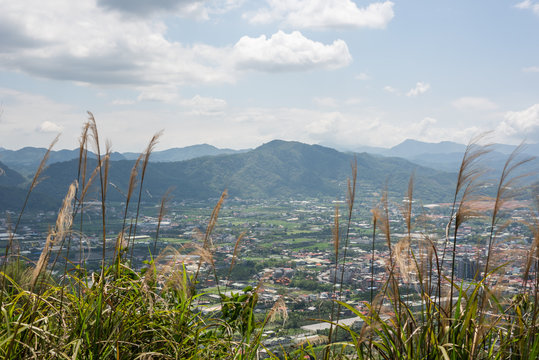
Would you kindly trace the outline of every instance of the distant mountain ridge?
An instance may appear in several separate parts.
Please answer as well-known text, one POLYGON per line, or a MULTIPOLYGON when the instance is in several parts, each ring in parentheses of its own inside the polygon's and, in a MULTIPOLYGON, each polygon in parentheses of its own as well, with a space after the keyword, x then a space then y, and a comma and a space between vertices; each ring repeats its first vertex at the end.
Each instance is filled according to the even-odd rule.
MULTIPOLYGON (((170 162, 187 160, 204 156, 213 156, 231 154, 245 152, 250 149, 245 150, 221 149, 208 144, 199 144, 178 148, 171 148, 166 150, 153 152, 151 156, 151 161, 158 162, 170 162)), ((121 154, 128 160, 133 160, 137 159, 140 153, 127 152, 121 154)))
POLYGON ((408 139, 388 150, 387 155, 408 158, 424 154, 453 153, 462 153, 466 150, 466 145, 461 144, 449 141, 444 141, 437 143, 430 143, 409 139, 408 139))
MULTIPOLYGON (((402 157, 407 159, 420 156, 427 154, 448 154, 463 153, 467 145, 450 141, 443 141, 435 143, 420 141, 412 139, 407 139, 402 142, 390 148, 366 146, 358 146, 350 149, 355 152, 365 152, 383 155, 386 156, 393 156, 402 157)), ((517 146, 513 145, 501 144, 497 143, 492 145, 492 150, 506 155, 511 153, 517 146)), ((523 149, 526 154, 533 156, 539 156, 539 143, 534 143, 532 144, 524 144, 523 149)))
MULTIPOLYGON (((346 191, 346 180, 351 174, 351 164, 354 160, 354 155, 343 153, 333 149, 317 145, 309 145, 297 142, 274 140, 248 152, 216 156, 209 156, 176 162, 153 162, 148 165, 144 182, 146 193, 158 199, 170 187, 174 188, 172 194, 176 200, 216 198, 226 187, 230 196, 248 199, 260 199, 296 197, 343 197, 346 191)), ((452 191, 455 175, 419 166, 398 158, 387 158, 363 153, 355 156, 358 163, 358 179, 359 187, 368 192, 381 192, 386 187, 400 197, 406 192, 409 178, 414 168, 416 173, 415 187, 416 195, 427 201, 441 200, 452 191)), ((77 160, 50 165, 44 174, 46 178, 39 186, 39 190, 61 198, 77 173, 77 160)), ((122 192, 126 193, 130 173, 134 161, 111 161, 109 182, 122 192)), ((108 196, 110 200, 122 201, 123 197, 120 192, 111 188, 108 196)), ((93 159, 90 166, 95 166, 93 159)))
MULTIPOLYGON (((181 161, 204 156, 213 156, 225 154, 240 153, 248 150, 220 149, 208 144, 200 144, 179 148, 175 148, 153 152, 150 161, 161 162, 166 162, 181 161)), ((23 174, 24 175, 32 175, 38 167, 47 150, 46 148, 25 147, 18 150, 8 150, 0 148, 0 161, 23 174)), ((73 159, 79 159, 79 149, 69 150, 52 150, 47 164, 53 164, 59 162, 69 161, 73 159)), ((126 160, 135 160, 141 153, 126 152, 125 153, 113 152, 111 156, 111 161, 126 160)), ((89 158, 96 158, 95 153, 89 152, 89 158)))
MULTIPOLYGON (((0 161, 24 175, 33 175, 47 151, 45 148, 25 147, 18 150, 0 150, 0 161)), ((79 149, 69 150, 63 149, 61 150, 51 150, 49 157, 48 164, 67 161, 74 159, 78 159, 79 155, 79 149)), ((111 160, 122 160, 126 157, 117 152, 111 153, 111 160)), ((90 152, 89 157, 95 157, 95 154, 90 152)))
MULTIPOLYGON (((170 187, 174 188, 173 195, 176 200, 206 199, 218 196, 223 189, 228 189, 230 196, 251 199, 265 199, 275 197, 342 197, 346 191, 346 180, 350 175, 350 165, 356 158, 358 163, 358 180, 360 188, 370 193, 383 191, 386 187, 395 196, 404 196, 410 176, 415 171, 414 194, 423 201, 444 201, 454 190, 455 173, 458 169, 462 156, 461 152, 437 153, 438 149, 449 151, 462 149, 464 145, 448 142, 435 144, 407 141, 394 148, 394 153, 409 156, 409 160, 399 157, 365 153, 354 154, 341 152, 331 148, 291 141, 274 140, 249 151, 235 151, 230 154, 222 154, 218 149, 206 144, 184 148, 183 154, 202 154, 201 150, 217 155, 205 155, 181 161, 165 161, 176 157, 182 149, 173 149, 152 153, 144 182, 145 193, 158 198, 170 187), (423 153, 425 148, 431 149, 431 153, 423 153)), ((38 186, 35 191, 53 200, 62 199, 70 183, 77 178, 78 159, 51 163, 43 174, 44 179, 38 186)), ((109 182, 113 184, 109 192, 108 199, 122 202, 123 194, 127 192, 127 182, 134 162, 122 154, 118 154, 111 159, 109 182)), ((22 191, 21 180, 29 181, 19 174, 11 174, 9 185, 1 182, 8 180, 0 178, 0 185, 18 190, 10 192, 4 187, 3 193, 9 195, 22 191)), ((495 151, 484 161, 499 166, 508 157, 504 154, 495 151)), ((50 155, 52 159, 60 160, 61 156, 72 157, 75 151, 64 150, 50 155)), ((539 168, 538 160, 525 164, 533 170, 539 168)), ((1 204, 14 196, 0 197, 0 209, 6 206, 1 204)), ((22 154, 36 152, 35 148, 25 148, 22 154)), ((91 158, 88 166, 92 169, 97 163, 91 158)), ((10 169, 8 164, 1 165, 10 169)), ((537 177, 529 180, 535 181, 537 177)))
MULTIPOLYGON (((421 165, 445 171, 456 171, 467 145, 449 141, 434 143, 425 142, 412 139, 408 139, 391 148, 374 147, 361 145, 354 148, 352 152, 376 154, 386 156, 400 157, 421 165)), ((188 160, 200 157, 236 154, 247 152, 252 149, 236 150, 226 148, 222 149, 208 144, 199 144, 184 147, 174 148, 153 152, 150 158, 150 162, 171 162, 188 160)), ((31 176, 38 166, 46 151, 45 148, 26 147, 18 150, 8 150, 0 147, 0 161, 24 175, 31 176)), ((76 150, 52 150, 47 164, 72 160, 78 158, 80 151, 76 150)), ((502 144, 493 144, 493 163, 503 163, 502 156, 511 153, 517 146, 502 144)), ((130 152, 114 152, 110 160, 135 160, 141 153, 130 152)), ((539 144, 526 144, 524 148, 524 154, 539 157, 539 144)), ((94 154, 90 152, 89 157, 95 158, 94 154)))
MULTIPOLYGON (((386 156, 394 156, 406 159, 416 164, 443 171, 455 171, 459 168, 466 146, 455 142, 447 141, 436 143, 431 143, 408 139, 393 147, 388 149, 372 147, 368 148, 362 147, 357 148, 376 154, 386 156)), ((500 172, 509 154, 515 150, 517 146, 513 145, 499 144, 494 144, 489 148, 492 150, 483 160, 482 165, 492 169, 497 173, 500 172)), ((525 144, 522 148, 521 158, 530 157, 539 157, 539 144, 525 144)), ((539 160, 535 159, 524 165, 520 170, 521 173, 539 173, 539 160)))

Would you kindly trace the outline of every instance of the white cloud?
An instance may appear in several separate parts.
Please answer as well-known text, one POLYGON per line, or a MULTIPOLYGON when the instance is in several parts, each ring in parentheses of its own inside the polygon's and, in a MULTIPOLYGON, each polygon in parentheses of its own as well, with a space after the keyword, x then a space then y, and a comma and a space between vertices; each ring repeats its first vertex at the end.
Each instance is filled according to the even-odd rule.
POLYGON ((62 131, 62 127, 55 123, 50 121, 43 121, 45 122, 41 123, 38 129, 41 132, 48 132, 57 133, 62 131))
POLYGON ((430 84, 421 82, 418 82, 415 87, 409 90, 406 94, 406 96, 410 97, 414 97, 424 93, 428 91, 430 88, 430 84))
POLYGON ((248 13, 244 14, 244 18, 253 23, 260 23, 265 24, 275 22, 280 22, 288 26, 295 28, 324 28, 347 27, 385 28, 389 22, 393 19, 394 15, 393 7, 394 3, 390 1, 371 3, 367 7, 359 8, 352 0, 267 0, 268 6, 253 13, 248 13))
MULTIPOLYGON (((164 128, 165 132, 158 147, 163 149, 200 143, 210 143, 216 146, 240 148, 254 147, 276 138, 313 143, 320 143, 352 149, 359 145, 388 146, 397 144, 408 138, 430 141, 452 140, 462 142, 485 129, 454 122, 446 125, 429 117, 410 122, 406 117, 397 119, 375 108, 362 106, 351 109, 341 108, 337 111, 333 109, 311 109, 287 107, 263 107, 237 108, 227 105, 226 100, 198 95, 188 99, 179 96, 167 106, 149 106, 142 104, 137 107, 118 107, 111 110, 94 112, 101 136, 111 140, 115 151, 140 151, 142 147, 157 130, 164 128), (131 132, 126 137, 126 129, 137 129, 131 132)), ((86 118, 85 109, 76 109, 43 97, 0 88, 0 100, 5 111, 0 122, 0 134, 11 134, 2 138, 2 147, 17 148, 27 145, 47 147, 54 135, 46 136, 37 130, 47 121, 61 127, 63 134, 57 148, 75 148, 82 124, 86 118)), ((52 125, 43 129, 53 129, 52 125)), ((345 104, 340 100, 339 105, 345 104)))
POLYGON ((462 97, 452 102, 452 105, 459 110, 470 110, 487 111, 494 110, 498 108, 497 104, 484 97, 462 97))
POLYGON ((527 72, 532 72, 534 73, 539 72, 539 66, 529 66, 531 67, 526 67, 522 69, 522 71, 527 72))
POLYGON ((253 142, 249 146, 253 146, 277 138, 287 140, 295 140, 310 143, 320 143, 341 148, 355 149, 359 144, 385 147, 398 144, 407 138, 411 138, 435 142, 445 140, 449 140, 462 142, 481 132, 477 126, 461 126, 454 124, 445 126, 433 118, 427 117, 415 122, 408 122, 402 119, 392 123, 385 114, 373 109, 362 108, 351 111, 332 111, 312 110, 297 108, 251 108, 242 110, 233 114, 227 114, 222 120, 233 118, 235 124, 230 124, 228 128, 233 129, 240 125, 245 138, 251 138, 253 142))
POLYGON ((525 0, 515 5, 516 8, 530 10, 535 14, 539 16, 539 3, 537 2, 533 2, 530 0, 525 0))
POLYGON ((535 104, 524 110, 520 111, 510 111, 505 113, 504 120, 498 125, 497 131, 505 135, 518 139, 526 138, 533 141, 539 141, 539 104, 535 104))
POLYGON ((413 131, 414 131, 420 136, 418 137, 422 137, 426 136, 431 128, 431 126, 436 124, 437 120, 431 117, 425 117, 425 118, 420 121, 420 122, 413 124, 413 131))
MULTIPOLYGON (((87 1, 52 0, 48 1, 30 0, 24 2, 0 0, 2 7, 0 17, 0 69, 21 72, 42 78, 71 81, 77 84, 99 86, 119 85, 139 88, 142 92, 140 99, 145 100, 174 101, 177 97, 178 88, 187 84, 234 83, 244 69, 267 71, 296 71, 308 69, 334 69, 350 64, 351 58, 345 41, 337 40, 328 45, 308 39, 299 32, 288 34, 279 31, 268 39, 263 36, 257 38, 243 37, 234 45, 217 47, 199 43, 189 45, 168 39, 166 24, 153 17, 125 16, 118 12, 97 6, 95 2, 87 1), (162 87, 167 84, 165 90, 156 91, 156 87, 162 87)), ((236 6, 242 0, 218 0, 222 8, 236 6)))
POLYGON ((56 0, 46 1, 31 0, 23 2, 2 1, 2 12, 0 12, 0 23, 11 24, 0 39, 0 68, 19 71, 45 78, 74 81, 91 84, 114 84, 119 85, 171 83, 179 85, 189 82, 207 83, 233 81, 233 76, 220 65, 220 59, 214 56, 220 49, 209 51, 202 45, 187 46, 167 39, 166 34, 167 29, 163 22, 135 17, 126 17, 96 6, 94 2, 80 1, 56 0), (4 50, 3 43, 11 39, 23 37, 31 40, 25 46, 14 51, 4 50))
POLYGON ((346 44, 343 40, 335 40, 332 44, 328 45, 308 39, 302 35, 299 31, 295 31, 289 34, 279 31, 268 39, 265 35, 255 38, 244 36, 233 46, 233 57, 236 68, 243 70, 246 69, 253 69, 265 71, 277 71, 308 70, 316 68, 324 68, 333 69, 342 67, 348 65, 352 60, 350 53, 346 44))

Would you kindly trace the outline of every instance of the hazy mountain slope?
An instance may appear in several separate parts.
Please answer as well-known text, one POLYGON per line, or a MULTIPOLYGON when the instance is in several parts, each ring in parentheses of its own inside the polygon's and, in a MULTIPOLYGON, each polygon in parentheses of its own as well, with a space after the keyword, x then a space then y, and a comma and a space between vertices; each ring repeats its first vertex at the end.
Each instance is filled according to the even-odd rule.
POLYGON ((25 178, 20 174, 18 172, 13 170, 5 164, 1 162, 0 163, 0 185, 5 186, 17 186, 21 185, 25 182, 25 178))
MULTIPOLYGON (((10 210, 16 213, 21 210, 28 190, 27 187, 27 181, 22 175, 0 162, 0 211, 10 210)), ((27 207, 30 209, 36 209, 53 210, 59 207, 61 199, 57 199, 38 191, 36 191, 31 194, 27 207)))
MULTIPOLYGON (((18 150, 6 150, 0 151, 0 160, 13 169, 27 176, 33 176, 34 172, 35 172, 47 151, 45 148, 25 147, 18 150)), ((51 164, 55 163, 68 161, 74 159, 78 159, 79 155, 79 149, 69 150, 62 149, 64 150, 54 150, 50 152, 49 158, 47 164, 51 164)), ((114 152, 111 156, 111 160, 120 160, 125 159, 120 153, 114 152)), ((89 152, 89 157, 96 157, 93 153, 89 152)))
MULTIPOLYGON (((443 171, 455 171, 459 168, 466 147, 465 145, 452 142, 429 143, 413 140, 407 140, 381 154, 385 156, 396 156, 401 157, 419 165, 443 171)), ((515 150, 516 145, 494 144, 490 147, 491 152, 482 158, 481 166, 491 170, 490 176, 495 177, 499 176, 510 153, 515 150)), ((539 160, 535 159, 525 164, 516 171, 515 174, 539 174, 539 160)), ((520 159, 532 157, 539 155, 539 144, 525 144, 521 151, 520 159)), ((530 176, 527 181, 535 181, 530 176)))
POLYGON ((403 142, 389 149, 386 155, 396 156, 406 158, 408 159, 418 155, 427 154, 451 153, 464 152, 467 145, 460 144, 453 142, 447 141, 436 143, 430 143, 409 139, 408 139, 403 142))
MULTIPOLYGON (((419 156, 424 156, 430 154, 463 154, 466 148, 466 145, 448 141, 444 141, 437 143, 424 142, 410 139, 407 139, 401 143, 385 151, 377 151, 382 154, 401 157, 409 159, 419 156)), ((517 146, 513 145, 501 144, 496 143, 491 145, 491 151, 507 155, 514 151, 517 146)), ((539 144, 524 144, 522 148, 522 152, 531 156, 539 156, 539 144)))
MULTIPOLYGON (((4 211, 9 210, 15 212, 15 215, 19 213, 24 203, 27 193, 27 189, 13 186, 6 186, 0 185, 0 211, 4 211)), ((55 211, 59 209, 61 204, 62 198, 55 198, 52 196, 39 191, 33 191, 30 196, 27 206, 27 209, 32 210, 53 210, 55 211)))
MULTIPOLYGON (((200 144, 179 148, 173 148, 161 151, 153 151, 151 158, 151 162, 167 162, 182 161, 205 156, 212 156, 239 153, 249 151, 246 150, 220 149, 214 146, 206 144, 200 144)), ((128 153, 123 153, 124 157, 129 160, 135 160, 140 155, 139 153, 127 152, 128 153)))
MULTIPOLYGON (((154 152, 151 157, 151 162, 168 162, 181 161, 204 156, 212 156, 245 152, 245 150, 220 149, 208 144, 202 144, 179 148, 175 148, 154 152)), ((0 160, 12 168, 27 176, 32 176, 40 163, 47 150, 44 148, 26 147, 18 150, 0 150, 0 160)), ((79 149, 69 150, 52 150, 49 157, 48 164, 68 161, 79 158, 79 149)), ((128 160, 134 160, 139 157, 140 153, 128 152, 125 153, 113 152, 111 156, 111 161, 128 160)), ((93 152, 89 152, 88 157, 93 158, 97 157, 93 152)))

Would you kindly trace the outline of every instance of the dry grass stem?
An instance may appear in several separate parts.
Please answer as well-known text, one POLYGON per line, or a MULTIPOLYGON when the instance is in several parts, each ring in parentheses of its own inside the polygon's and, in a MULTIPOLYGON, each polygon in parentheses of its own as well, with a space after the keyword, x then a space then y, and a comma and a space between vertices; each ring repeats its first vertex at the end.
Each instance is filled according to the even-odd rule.
POLYGON ((285 302, 282 296, 280 296, 276 302, 274 304, 270 310, 268 314, 269 322, 274 322, 278 317, 282 319, 283 321, 283 327, 288 317, 288 310, 285 302))
POLYGON ((60 243, 71 229, 73 219, 72 212, 73 201, 77 190, 77 182, 75 181, 70 186, 66 196, 64 199, 63 204, 58 214, 55 227, 49 231, 45 244, 38 261, 33 271, 31 284, 33 289, 37 282, 37 281, 48 261, 50 254, 50 250, 53 245, 60 243))

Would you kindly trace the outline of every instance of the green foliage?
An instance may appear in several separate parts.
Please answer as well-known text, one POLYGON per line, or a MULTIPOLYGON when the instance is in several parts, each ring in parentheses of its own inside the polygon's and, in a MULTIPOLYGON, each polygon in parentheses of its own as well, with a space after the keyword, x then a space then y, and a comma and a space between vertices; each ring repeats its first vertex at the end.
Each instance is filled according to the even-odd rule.
MULTIPOLYGON (((164 189, 174 186, 173 195, 175 199, 207 199, 209 194, 215 194, 227 187, 230 196, 248 199, 263 199, 275 197, 326 196, 334 197, 341 194, 345 185, 350 162, 354 156, 325 147, 294 142, 273 141, 254 150, 243 153, 199 158, 178 162, 149 163, 144 186, 153 194, 161 194, 164 189)), ((416 187, 419 195, 426 201, 435 201, 448 198, 454 185, 454 177, 449 174, 419 166, 402 159, 379 157, 367 154, 357 154, 358 170, 361 175, 361 185, 381 191, 386 183, 389 189, 400 196, 405 190, 411 169, 415 169, 418 176, 416 187)), ((38 186, 37 190, 60 198, 73 179, 77 177, 77 160, 51 164, 45 172, 46 179, 38 186)), ((130 172, 133 165, 133 161, 111 161, 109 179, 125 193, 128 186, 126 175, 130 172)), ((122 196, 115 191, 108 194, 107 200, 122 201, 122 196)), ((88 166, 95 167, 96 161, 88 158, 88 166)))

